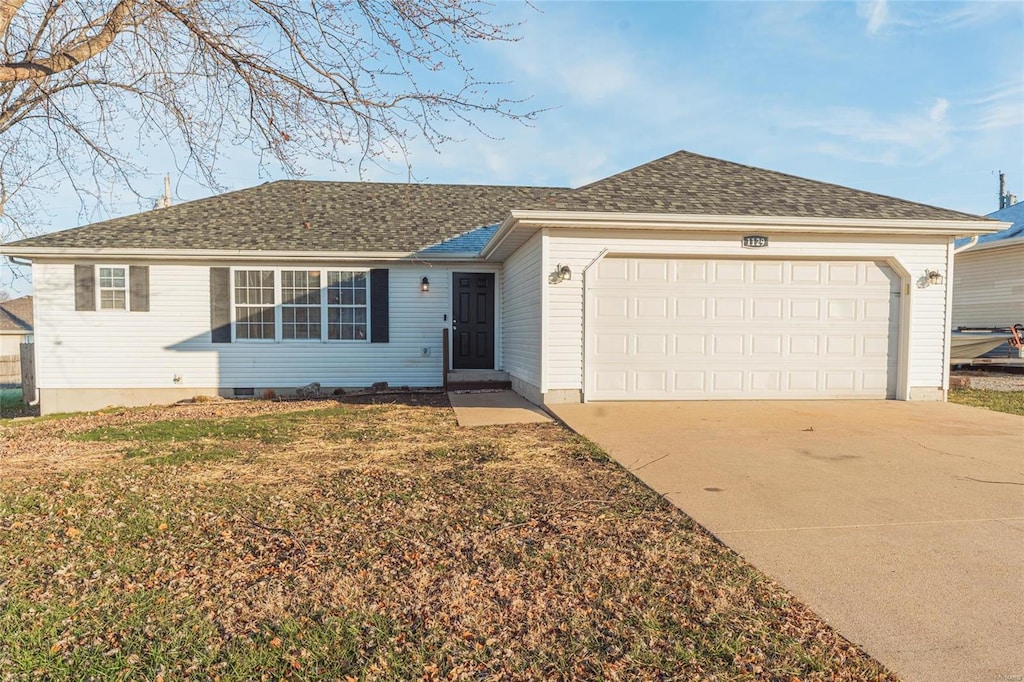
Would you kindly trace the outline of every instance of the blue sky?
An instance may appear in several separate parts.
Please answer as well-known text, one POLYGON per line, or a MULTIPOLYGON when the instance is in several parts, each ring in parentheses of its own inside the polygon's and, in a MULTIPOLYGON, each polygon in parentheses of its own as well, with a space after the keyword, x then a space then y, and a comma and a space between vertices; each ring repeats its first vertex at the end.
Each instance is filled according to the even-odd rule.
MULTIPOLYGON (((481 78, 509 82, 499 92, 510 97, 530 97, 529 108, 546 109, 530 127, 491 118, 478 121, 490 137, 461 126, 448 129, 455 139, 436 151, 418 140, 409 144, 409 157, 366 167, 333 168, 311 161, 307 177, 316 179, 405 181, 408 162, 417 181, 578 186, 680 149, 983 215, 997 208, 998 170, 1006 171, 1009 189, 1024 198, 1024 3, 898 2, 879 0, 870 2, 568 2, 495 5, 496 19, 522 22, 519 43, 476 46, 465 56, 481 78)), ((108 210, 84 216, 74 195, 57 196, 46 225, 49 232, 150 207, 113 190, 108 210)), ((176 202, 208 196, 211 191, 173 173, 172 163, 158 150, 147 150, 153 198, 162 192, 161 174, 172 171, 176 202)), ((221 182, 233 190, 282 176, 259 172, 250 154, 236 149, 225 158, 221 182)), ((27 292, 24 282, 12 286, 7 272, 0 276, 0 287, 27 292)))

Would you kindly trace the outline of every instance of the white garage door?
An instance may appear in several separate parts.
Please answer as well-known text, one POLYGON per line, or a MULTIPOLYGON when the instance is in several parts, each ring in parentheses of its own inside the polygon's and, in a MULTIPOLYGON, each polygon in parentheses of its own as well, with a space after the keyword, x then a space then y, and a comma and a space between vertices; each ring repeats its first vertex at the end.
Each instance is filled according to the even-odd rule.
POLYGON ((900 279, 888 266, 877 262, 604 258, 587 281, 586 400, 648 399, 653 400, 705 399, 872 398, 896 397, 900 279))

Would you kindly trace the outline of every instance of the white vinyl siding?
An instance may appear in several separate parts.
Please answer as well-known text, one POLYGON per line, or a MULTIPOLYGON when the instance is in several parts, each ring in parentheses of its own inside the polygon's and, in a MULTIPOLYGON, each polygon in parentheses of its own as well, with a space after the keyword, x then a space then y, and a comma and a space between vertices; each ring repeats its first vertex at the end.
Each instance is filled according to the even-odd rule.
MULTIPOLYGON (((327 386, 359 387, 385 380, 394 386, 441 386, 442 332, 451 313, 448 266, 389 265, 390 343, 364 343, 301 341, 213 344, 210 340, 210 266, 235 266, 235 270, 272 270, 289 269, 276 264, 203 263, 199 264, 155 263, 150 266, 150 312, 145 315, 102 315, 74 310, 74 265, 36 262, 33 268, 38 350, 37 380, 40 388, 157 388, 264 387, 290 389, 315 381, 327 386), (420 280, 429 275, 432 290, 420 292, 420 280)), ((335 268, 324 266, 321 271, 350 269, 352 264, 340 264, 335 268)))
POLYGON ((541 235, 539 232, 506 260, 501 289, 503 342, 503 369, 511 375, 531 384, 539 390, 541 386, 541 333, 542 327, 541 300, 544 277, 541 235))
POLYGON ((658 400, 840 398, 891 398, 896 396, 900 279, 886 266, 875 262, 799 260, 795 261, 683 258, 608 258, 598 262, 587 285, 586 392, 587 400, 658 400))
POLYGON ((850 259, 888 262, 903 278, 901 334, 906 336, 899 354, 901 375, 906 375, 907 394, 918 388, 941 390, 944 386, 945 356, 945 335, 947 326, 946 285, 919 288, 918 280, 929 268, 947 273, 948 237, 856 236, 799 235, 795 234, 770 235, 769 247, 761 249, 747 249, 740 245, 741 234, 697 233, 677 236, 651 231, 583 230, 550 230, 548 241, 547 261, 569 265, 574 274, 573 279, 548 287, 545 337, 546 371, 545 390, 583 390, 584 281, 588 276, 585 272, 605 251, 607 255, 668 255, 742 258, 747 259, 850 259))
POLYGON ((954 256, 954 269, 952 319, 953 326, 974 326, 1005 327, 1024 322, 1024 243, 976 251, 968 250, 954 256))

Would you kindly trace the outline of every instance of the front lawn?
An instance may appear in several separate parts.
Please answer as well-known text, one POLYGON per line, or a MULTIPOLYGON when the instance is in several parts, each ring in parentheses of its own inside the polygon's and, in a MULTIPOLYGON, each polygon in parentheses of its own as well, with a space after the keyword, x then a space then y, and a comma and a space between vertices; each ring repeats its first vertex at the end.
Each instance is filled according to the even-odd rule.
POLYGON ((974 389, 951 389, 949 393, 949 401, 955 403, 974 406, 1017 415, 1024 415, 1024 391, 1005 391, 974 389))
POLYGON ((471 679, 892 680, 887 671, 587 442, 555 424, 459 429, 443 396, 412 396, 387 404, 224 402, 159 409, 124 410, 0 425, 0 679, 471 679))

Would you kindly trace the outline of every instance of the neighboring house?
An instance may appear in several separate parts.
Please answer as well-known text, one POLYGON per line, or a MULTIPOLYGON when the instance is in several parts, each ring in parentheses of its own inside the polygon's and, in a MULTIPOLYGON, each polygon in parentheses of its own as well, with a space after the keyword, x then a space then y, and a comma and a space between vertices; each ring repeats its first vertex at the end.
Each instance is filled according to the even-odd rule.
MULTIPOLYGON (((961 326, 994 327, 1009 327, 1015 324, 1024 324, 1024 203, 1018 203, 992 213, 988 217, 1013 224, 1002 231, 980 237, 976 245, 970 246, 969 240, 958 241, 958 248, 964 249, 955 255, 952 323, 954 328, 961 326)), ((1005 356, 1006 345, 1001 348, 1005 356)))
POLYGON ((32 297, 27 296, 0 302, 0 384, 21 384, 20 344, 33 342, 33 308, 32 297))
POLYGON ((1 253, 32 260, 39 336, 36 375, 44 412, 170 401, 195 394, 258 395, 267 387, 282 392, 315 380, 329 387, 361 387, 380 381, 415 387, 442 385, 442 329, 452 333, 451 368, 505 371, 517 392, 538 403, 640 399, 847 398, 944 399, 948 382, 949 272, 954 238, 997 231, 1005 225, 988 219, 691 154, 679 152, 577 189, 521 187, 283 181, 4 245, 1 253))

